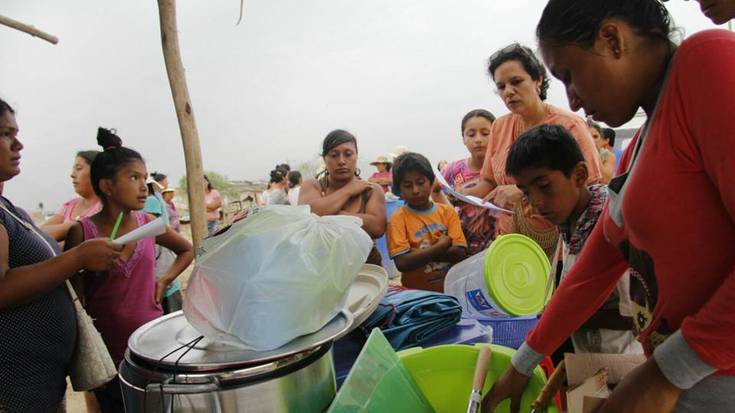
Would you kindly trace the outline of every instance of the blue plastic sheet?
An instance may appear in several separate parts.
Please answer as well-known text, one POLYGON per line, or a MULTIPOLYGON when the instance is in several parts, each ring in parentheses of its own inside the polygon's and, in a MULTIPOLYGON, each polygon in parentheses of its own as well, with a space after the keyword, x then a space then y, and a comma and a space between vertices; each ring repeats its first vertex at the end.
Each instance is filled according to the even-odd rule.
POLYGON ((391 287, 376 311, 360 326, 367 336, 373 328, 380 328, 392 347, 397 350, 422 345, 433 337, 447 331, 459 322, 462 312, 461 306, 456 298, 435 292, 407 289, 400 287, 391 287))

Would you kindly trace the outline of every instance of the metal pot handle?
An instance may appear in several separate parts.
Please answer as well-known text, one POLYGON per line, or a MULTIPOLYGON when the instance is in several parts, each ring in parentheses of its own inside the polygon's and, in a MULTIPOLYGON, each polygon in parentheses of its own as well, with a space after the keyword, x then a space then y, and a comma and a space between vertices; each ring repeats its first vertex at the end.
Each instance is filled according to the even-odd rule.
POLYGON ((146 386, 146 392, 158 392, 162 394, 172 395, 181 394, 189 394, 206 393, 218 391, 220 388, 220 384, 218 379, 214 377, 210 377, 206 383, 185 383, 181 384, 177 383, 170 383, 168 380, 159 384, 153 383, 146 386))

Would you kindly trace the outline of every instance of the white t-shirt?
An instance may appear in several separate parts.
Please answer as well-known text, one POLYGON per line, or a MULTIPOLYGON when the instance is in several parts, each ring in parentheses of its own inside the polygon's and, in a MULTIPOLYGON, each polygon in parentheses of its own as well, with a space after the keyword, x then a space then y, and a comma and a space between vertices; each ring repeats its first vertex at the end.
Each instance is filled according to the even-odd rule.
POLYGON ((298 205, 299 194, 301 186, 296 186, 298 187, 291 188, 288 193, 288 198, 290 205, 294 206, 298 205))
POLYGON ((263 198, 266 205, 289 205, 288 197, 284 189, 276 188, 275 189, 265 190, 263 198))

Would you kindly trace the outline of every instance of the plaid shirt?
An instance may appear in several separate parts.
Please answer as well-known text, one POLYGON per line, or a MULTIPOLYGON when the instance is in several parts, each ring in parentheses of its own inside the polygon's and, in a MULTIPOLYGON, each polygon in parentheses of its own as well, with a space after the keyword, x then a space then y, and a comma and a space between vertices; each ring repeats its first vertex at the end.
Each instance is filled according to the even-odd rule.
POLYGON ((586 208, 577 220, 576 224, 573 228, 569 223, 564 223, 558 226, 560 234, 565 244, 568 246, 569 254, 578 255, 581 251, 587 239, 591 233, 601 214, 605 203, 608 197, 607 187, 604 185, 593 185, 588 188, 592 196, 586 208))

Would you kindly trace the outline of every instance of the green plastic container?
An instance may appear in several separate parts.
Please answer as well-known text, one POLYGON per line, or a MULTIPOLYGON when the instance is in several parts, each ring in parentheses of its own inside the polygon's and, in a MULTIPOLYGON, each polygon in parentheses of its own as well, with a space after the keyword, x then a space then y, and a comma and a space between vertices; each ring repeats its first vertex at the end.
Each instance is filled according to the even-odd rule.
POLYGON ((343 385, 340 389, 327 413, 382 413, 386 412, 425 413, 435 413, 430 405, 401 362, 398 356, 380 330, 376 327, 372 332, 357 359, 343 385))
MULTIPOLYGON (((400 359, 436 413, 450 413, 465 412, 468 404, 476 361, 480 347, 488 344, 478 344, 474 346, 462 345, 451 345, 439 346, 426 349, 418 348, 407 349, 398 353, 400 359)), ((485 395, 495 381, 510 365, 511 356, 515 351, 509 348, 491 344, 492 354, 489 371, 482 394, 485 395)), ((546 381, 543 371, 539 366, 534 372, 522 397, 520 413, 530 413, 532 401, 537 397, 546 381)), ((511 404, 507 399, 496 409, 496 413, 509 413, 511 404)), ((548 413, 558 413, 552 402, 548 409, 548 413)), ((400 398, 400 394, 394 394, 395 398, 400 398)))
POLYGON ((491 244, 486 253, 484 261, 484 277, 490 301, 494 303, 496 307, 508 314, 518 316, 537 314, 550 301, 552 285, 548 285, 551 266, 546 255, 539 245, 530 238, 520 234, 507 234, 499 237, 491 244))

